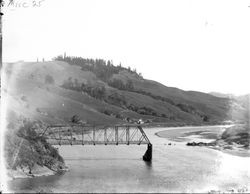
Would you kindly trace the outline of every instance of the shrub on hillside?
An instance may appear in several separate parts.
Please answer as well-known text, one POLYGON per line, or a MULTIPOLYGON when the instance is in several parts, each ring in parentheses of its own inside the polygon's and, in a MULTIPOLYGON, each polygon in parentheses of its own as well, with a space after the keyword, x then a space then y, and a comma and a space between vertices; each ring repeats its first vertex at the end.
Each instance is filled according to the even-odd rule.
POLYGON ((71 90, 80 92, 81 91, 86 93, 92 97, 97 98, 95 99, 103 100, 105 98, 106 90, 104 86, 93 86, 82 83, 79 83, 77 79, 73 80, 75 81, 73 83, 71 76, 68 80, 64 81, 63 85, 60 87, 62 87, 66 89, 70 89, 71 90))
POLYGON ((73 115, 71 118, 71 122, 74 123, 79 123, 81 119, 80 118, 78 115, 73 115))
POLYGON ((54 84, 55 83, 54 78, 50 75, 46 75, 45 80, 45 84, 54 84))
POLYGON ((118 89, 121 90, 133 91, 134 90, 134 86, 132 81, 130 80, 128 80, 125 84, 122 80, 118 79, 114 78, 116 79, 110 80, 109 79, 108 85, 110 86, 118 89))
POLYGON ((108 96, 105 100, 106 102, 111 104, 117 106, 124 108, 127 106, 127 102, 124 96, 116 92, 114 92, 114 93, 108 96))
POLYGON ((22 101, 27 102, 28 101, 26 96, 22 95, 21 99, 22 101))
POLYGON ((6 139, 4 149, 8 168, 15 169, 19 168, 24 169, 29 169, 29 173, 32 173, 32 170, 35 165, 44 166, 54 171, 58 171, 64 168, 64 160, 59 154, 56 148, 52 147, 46 140, 45 138, 37 133, 37 131, 41 131, 43 127, 41 123, 28 121, 29 120, 24 120, 23 124, 16 130, 8 130, 6 133, 6 139))

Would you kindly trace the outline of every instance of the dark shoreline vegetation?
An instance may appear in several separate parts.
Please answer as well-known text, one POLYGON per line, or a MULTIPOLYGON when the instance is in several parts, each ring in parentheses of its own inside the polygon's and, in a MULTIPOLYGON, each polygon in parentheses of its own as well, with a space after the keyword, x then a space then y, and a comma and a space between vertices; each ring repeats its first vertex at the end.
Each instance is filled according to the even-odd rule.
MULTIPOLYGON (((37 131, 44 129, 44 125, 40 122, 34 122, 27 120, 23 120, 23 122, 18 129, 14 129, 8 130, 5 135, 5 139, 6 139, 4 148, 5 150, 5 154, 7 169, 17 171, 24 174, 24 175, 32 177, 34 175, 33 171, 37 171, 40 168, 47 168, 47 171, 52 171, 55 173, 61 173, 67 169, 64 162, 64 159, 59 155, 58 150, 51 145, 46 141, 45 137, 41 136, 37 131)), ((14 124, 8 124, 13 125, 14 124)))

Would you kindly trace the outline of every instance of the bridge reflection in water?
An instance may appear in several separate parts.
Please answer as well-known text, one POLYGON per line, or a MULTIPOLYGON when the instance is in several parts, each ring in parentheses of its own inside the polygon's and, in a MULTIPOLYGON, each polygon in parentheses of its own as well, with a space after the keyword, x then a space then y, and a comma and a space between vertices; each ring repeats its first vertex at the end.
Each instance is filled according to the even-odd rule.
POLYGON ((98 126, 76 125, 52 125, 47 127, 41 135, 45 137, 50 144, 55 145, 111 145, 128 144, 126 145, 135 144, 139 145, 143 144, 147 144, 148 146, 147 150, 144 155, 143 158, 144 161, 152 161, 152 145, 148 138, 143 130, 141 125, 137 125, 103 126, 102 127, 98 126))

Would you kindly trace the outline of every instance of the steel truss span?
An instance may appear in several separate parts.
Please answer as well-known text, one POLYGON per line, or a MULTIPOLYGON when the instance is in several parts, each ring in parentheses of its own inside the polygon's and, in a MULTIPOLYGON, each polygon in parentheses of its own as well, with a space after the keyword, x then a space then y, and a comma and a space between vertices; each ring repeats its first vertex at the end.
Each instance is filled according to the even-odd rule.
POLYGON ((152 145, 149 140, 142 128, 142 126, 138 125, 116 126, 106 126, 100 127, 96 126, 72 125, 50 125, 45 130, 40 133, 40 135, 44 136, 50 144, 55 145, 112 145, 127 144, 125 145, 135 144, 139 145, 143 144, 147 144, 148 148, 146 152, 143 157, 143 160, 147 161, 151 161, 152 157, 152 145))

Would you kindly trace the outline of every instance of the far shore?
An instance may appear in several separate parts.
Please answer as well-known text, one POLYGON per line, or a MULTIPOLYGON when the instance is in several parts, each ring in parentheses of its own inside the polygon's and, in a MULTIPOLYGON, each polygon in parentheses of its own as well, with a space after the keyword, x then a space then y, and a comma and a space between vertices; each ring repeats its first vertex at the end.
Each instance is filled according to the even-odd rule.
POLYGON ((233 126, 235 125, 215 125, 213 126, 196 126, 174 127, 167 127, 168 129, 167 130, 163 130, 156 133, 154 134, 159 137, 168 139, 171 141, 190 143, 195 143, 195 144, 199 143, 203 144, 210 143, 206 146, 201 145, 201 146, 220 151, 231 155, 243 157, 250 157, 250 151, 235 143, 231 145, 228 144, 224 141, 220 140, 220 137, 223 132, 228 128, 233 126), (210 129, 216 127, 220 128, 220 130, 204 130, 208 127, 210 127, 210 129), (189 129, 193 129, 194 130, 189 130, 189 129), (202 133, 205 132, 207 133, 202 133))
MULTIPOLYGON (((198 124, 192 124, 176 123, 144 123, 139 125, 143 126, 141 127, 150 128, 177 128, 181 127, 184 128, 197 127, 201 128, 202 127, 212 127, 225 126, 227 127, 232 126, 238 124, 236 123, 229 123, 231 124, 225 123, 214 123, 198 124)), ((238 123, 241 124, 243 123, 238 123)))

